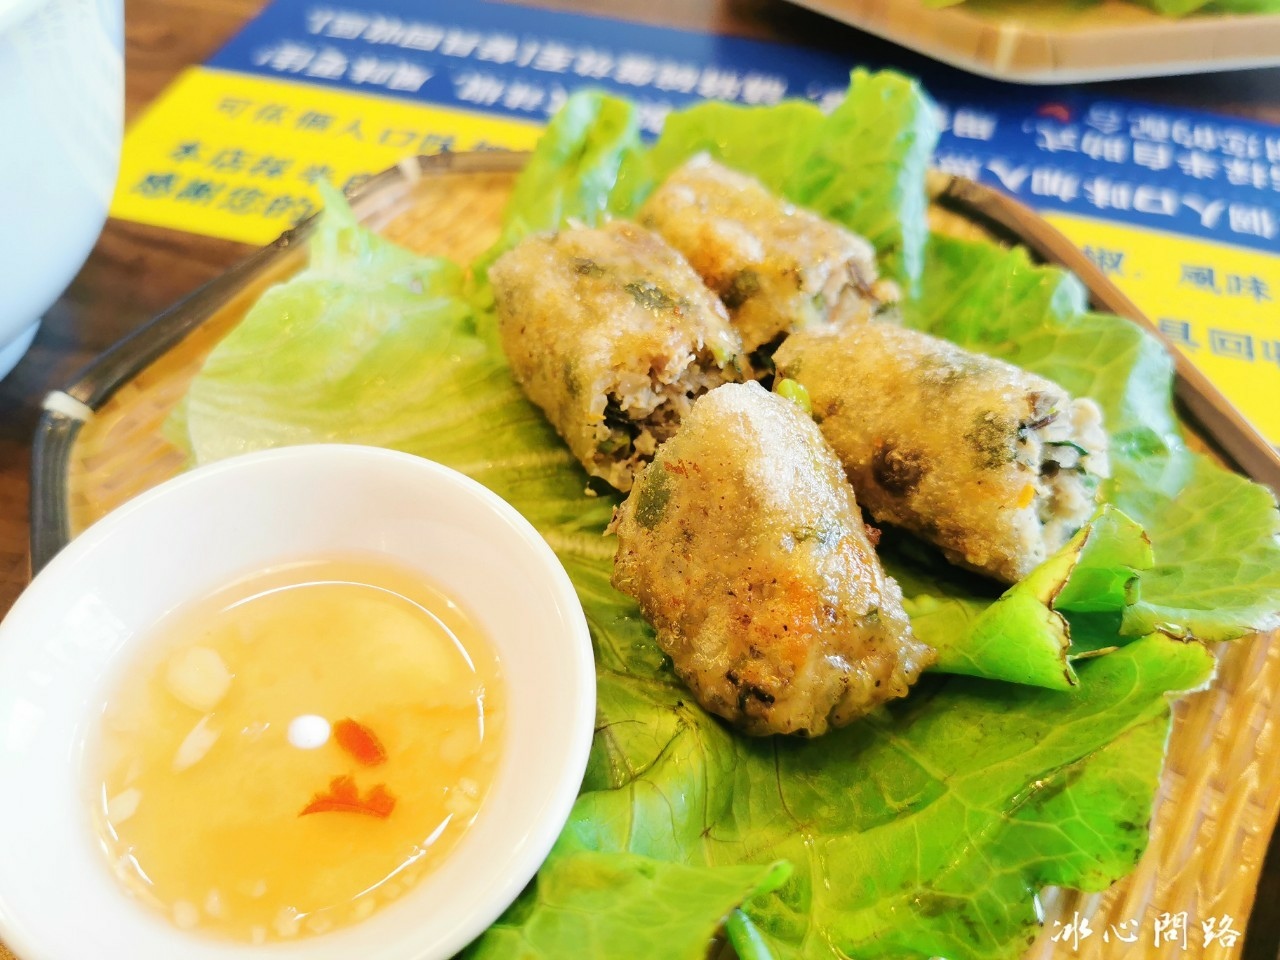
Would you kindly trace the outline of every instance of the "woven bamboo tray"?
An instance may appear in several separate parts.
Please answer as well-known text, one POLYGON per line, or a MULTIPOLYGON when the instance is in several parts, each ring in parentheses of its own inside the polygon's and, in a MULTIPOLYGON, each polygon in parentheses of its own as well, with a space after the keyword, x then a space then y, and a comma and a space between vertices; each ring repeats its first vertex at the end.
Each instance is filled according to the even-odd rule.
POLYGON ((961 5, 939 9, 922 0, 792 0, 797 3, 957 67, 997 79, 1034 84, 1069 83, 1139 77, 1172 75, 1280 65, 1280 14, 1194 15, 1180 19, 1163 16, 1130 0, 969 0, 961 5))
MULTIPOLYGON (((1133 874, 1100 896, 1050 890, 1042 895, 1046 928, 1027 957, 1167 958, 1176 945, 1154 945, 1151 929, 1158 914, 1188 912, 1187 957, 1239 955, 1240 946, 1202 948, 1199 921, 1229 914, 1240 931, 1250 913, 1269 838, 1280 811, 1280 712, 1280 633, 1222 646, 1216 679, 1211 688, 1179 702, 1147 853, 1133 874), (1076 913, 1088 917, 1094 934, 1074 944, 1061 934, 1076 913), (1102 940, 1111 925, 1137 941, 1102 940)), ((40 568, 69 538, 124 501, 182 471, 184 456, 163 438, 162 425, 215 343, 234 327, 261 292, 302 265, 305 225, 239 266, 104 355, 79 381, 48 400, 35 447, 32 564, 40 568)), ((423 254, 444 254, 466 263, 494 240, 520 155, 462 154, 409 161, 375 179, 352 203, 361 219, 395 241, 423 254)), ((1036 236, 1023 236, 1031 250, 1078 271, 1092 290, 1095 304, 1133 310, 1060 235, 1005 198, 965 181, 936 184, 935 225, 1005 239, 1019 225, 1036 236)), ((1 944, 0 960, 11 960, 1 944)))

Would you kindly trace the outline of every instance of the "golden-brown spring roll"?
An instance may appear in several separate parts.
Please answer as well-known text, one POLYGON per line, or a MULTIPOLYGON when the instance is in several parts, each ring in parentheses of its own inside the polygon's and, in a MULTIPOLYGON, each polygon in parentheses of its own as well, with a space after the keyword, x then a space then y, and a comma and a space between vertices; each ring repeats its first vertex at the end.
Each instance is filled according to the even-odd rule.
POLYGON ((494 290, 502 344, 518 382, 543 411, 588 472, 622 491, 630 490, 635 472, 652 456, 658 444, 673 433, 695 398, 713 386, 740 378, 737 365, 742 346, 722 306, 680 254, 654 234, 632 223, 612 222, 596 229, 581 228, 528 237, 493 263, 488 274, 494 290))
POLYGON ((897 583, 883 571, 839 463, 813 422, 797 405, 752 383, 720 386, 697 400, 676 436, 664 443, 614 517, 618 543, 613 583, 637 600, 678 673, 703 706, 752 734, 793 733, 814 736, 851 721, 887 700, 904 696, 934 654, 913 636, 897 583))
POLYGON ((771 194, 759 181, 724 166, 701 153, 676 170, 648 199, 638 214, 640 222, 656 231, 681 252, 728 307, 748 355, 764 350, 755 360, 759 368, 785 335, 808 325, 838 319, 843 322, 864 321, 898 297, 894 284, 879 280, 874 250, 865 239, 808 211, 796 207, 771 194))
POLYGON ((796 381, 807 390, 815 420, 841 460, 862 506, 878 521, 901 526, 938 545, 950 560, 1008 583, 1019 580, 1064 543, 1093 514, 1099 481, 1108 474, 1107 438, 1098 407, 1089 399, 1072 399, 1061 386, 1005 362, 965 350, 948 342, 889 323, 804 331, 788 339, 776 355, 779 377, 796 381))

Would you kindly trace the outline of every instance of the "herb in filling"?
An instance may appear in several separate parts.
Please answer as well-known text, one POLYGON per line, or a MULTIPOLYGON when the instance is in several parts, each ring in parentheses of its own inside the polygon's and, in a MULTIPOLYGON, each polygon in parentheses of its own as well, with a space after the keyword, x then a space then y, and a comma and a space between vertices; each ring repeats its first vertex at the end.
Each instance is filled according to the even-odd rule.
POLYGON ((593 260, 589 258, 573 258, 573 267, 576 274, 593 278, 597 278, 603 276, 605 272, 603 268, 593 260))
POLYGON ((652 465, 644 471, 639 489, 636 493, 637 499, 635 515, 636 521, 645 529, 653 529, 661 520, 671 494, 671 481, 669 473, 659 465, 652 465))
POLYGON ((727 308, 732 310, 741 306, 749 299, 757 294, 761 290, 759 275, 752 269, 743 269, 733 276, 721 291, 721 298, 727 308))
POLYGON ((797 404, 807 414, 812 414, 812 404, 810 396, 803 384, 791 379, 782 379, 776 384, 775 392, 797 404))
POLYGON ((663 310, 670 309, 676 306, 676 301, 667 293, 651 281, 643 280, 628 282, 624 288, 640 306, 653 310, 663 310))
POLYGON ((975 460, 982 468, 993 469, 1014 461, 1015 455, 1012 442, 1018 427, 1009 419, 1001 417, 993 411, 987 411, 976 415, 970 430, 963 437, 974 450, 975 460))
POLYGON ((563 380, 566 390, 571 397, 576 397, 582 392, 582 385, 578 373, 576 361, 570 360, 566 360, 562 366, 562 374, 563 380))

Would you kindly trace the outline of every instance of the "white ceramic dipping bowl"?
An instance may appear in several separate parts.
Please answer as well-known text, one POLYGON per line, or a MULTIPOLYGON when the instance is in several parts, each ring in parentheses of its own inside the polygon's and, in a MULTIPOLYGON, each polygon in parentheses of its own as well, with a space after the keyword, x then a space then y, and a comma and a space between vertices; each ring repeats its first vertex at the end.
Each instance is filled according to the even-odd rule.
POLYGON ((316 960, 430 960, 451 957, 492 922, 535 873, 564 824, 584 774, 595 718, 595 677, 588 628, 574 589, 551 549, 512 507, 464 475, 417 457, 366 446, 299 446, 238 457, 191 471, 129 502, 79 536, 39 574, 0 626, 0 861, 0 938, 25 960, 223 960, 300 957, 316 960), (89 812, 90 747, 101 705, 154 624, 170 611, 248 573, 292 560, 336 553, 377 554, 423 573, 469 609, 495 645, 509 694, 504 753, 493 785, 472 827, 445 861, 396 901, 361 923, 318 937, 257 947, 183 932, 124 893, 97 845, 89 812))

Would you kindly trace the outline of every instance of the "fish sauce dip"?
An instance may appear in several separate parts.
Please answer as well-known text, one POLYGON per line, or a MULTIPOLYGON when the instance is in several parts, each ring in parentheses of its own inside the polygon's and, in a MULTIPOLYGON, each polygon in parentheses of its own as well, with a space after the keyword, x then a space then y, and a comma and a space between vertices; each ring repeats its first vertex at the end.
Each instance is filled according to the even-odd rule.
POLYGON ((446 858, 472 824, 493 779, 502 751, 504 688, 493 646, 461 608, 418 574, 380 560, 334 558, 292 564, 238 581, 165 617, 141 658, 130 665, 104 706, 98 748, 91 752, 91 810, 98 839, 112 871, 130 896, 164 914, 178 927, 257 944, 318 934, 362 920, 401 894, 446 858))

